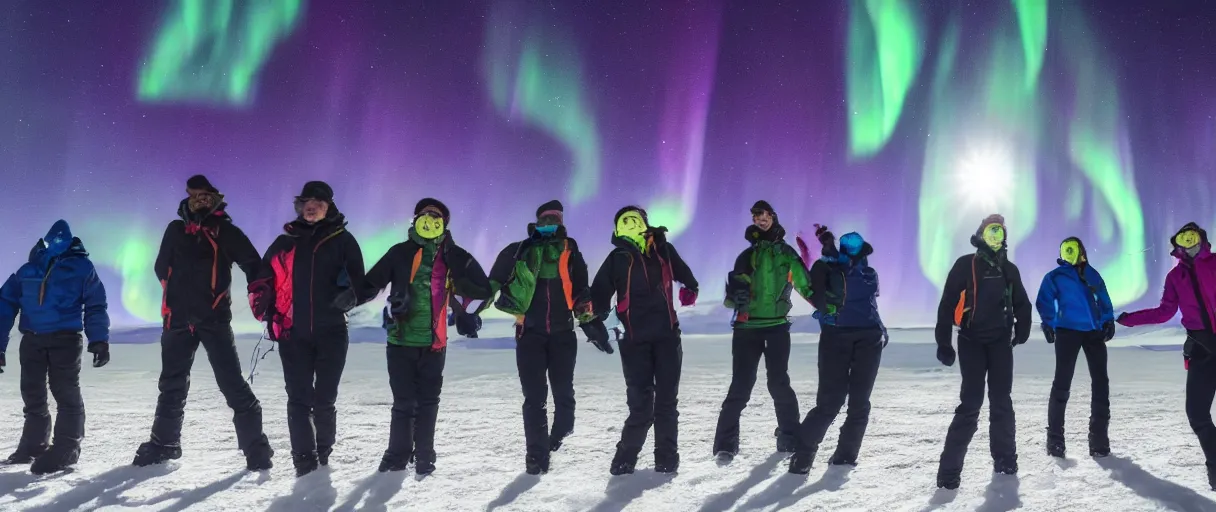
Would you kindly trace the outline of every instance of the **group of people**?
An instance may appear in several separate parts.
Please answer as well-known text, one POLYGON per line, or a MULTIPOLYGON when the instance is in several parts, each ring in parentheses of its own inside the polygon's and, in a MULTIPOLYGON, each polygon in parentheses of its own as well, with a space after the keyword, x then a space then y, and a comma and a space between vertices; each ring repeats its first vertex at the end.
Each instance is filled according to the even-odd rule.
MULTIPOLYGON (((223 194, 202 175, 189 178, 177 218, 166 228, 154 269, 163 289, 160 392, 149 440, 138 447, 133 463, 142 467, 180 458, 183 418, 195 353, 202 345, 232 414, 237 440, 249 470, 271 469, 274 452, 263 431, 262 406, 243 377, 231 325, 231 265, 245 272, 250 309, 278 345, 285 380, 292 461, 298 477, 327 465, 336 441, 336 399, 349 345, 347 312, 389 290, 381 320, 387 332, 386 359, 393 402, 388 445, 378 469, 429 474, 436 469, 435 432, 450 326, 465 337, 477 337, 483 312, 490 306, 515 317, 516 362, 522 390, 527 474, 543 474, 575 425, 574 371, 577 352, 576 324, 596 350, 615 353, 605 321, 614 312, 625 330, 618 341, 629 410, 609 473, 632 474, 652 425, 654 429, 654 470, 667 474, 679 470, 677 392, 683 363, 678 307, 695 305, 700 284, 660 226, 652 226, 644 209, 630 205, 615 213, 612 249, 593 278, 576 241, 567 234, 560 201, 541 204, 523 239, 500 251, 489 272, 451 236, 451 210, 431 197, 417 203, 407 236, 365 272, 362 253, 326 182, 308 181, 294 201, 296 217, 262 255, 227 214, 223 194), (547 407, 551 389, 555 408, 551 427, 547 407)), ((763 358, 777 418, 776 451, 790 453, 789 472, 807 474, 830 425, 848 405, 831 465, 856 465, 869 418, 871 393, 889 337, 878 310, 879 276, 867 261, 874 249, 856 232, 837 237, 825 226, 816 226, 817 257, 800 237, 792 247, 772 205, 758 200, 745 233, 748 244, 726 276, 724 305, 733 311, 732 379, 719 416, 712 452, 727 463, 740 451, 740 422, 763 358), (810 302, 821 328, 815 405, 803 419, 789 378, 790 318, 795 293, 810 302)), ((1115 336, 1114 322, 1127 326, 1167 322, 1181 308, 1186 329, 1187 414, 1207 458, 1209 479, 1216 489, 1216 430, 1210 414, 1216 381, 1216 263, 1205 232, 1191 222, 1171 239, 1179 265, 1170 271, 1160 307, 1116 316, 1104 283, 1077 237, 1061 242, 1058 267, 1044 277, 1035 303, 1047 342, 1056 344, 1057 366, 1049 403, 1047 453, 1064 457, 1064 411, 1078 354, 1084 350, 1094 384, 1088 443, 1092 456, 1108 456, 1109 395, 1105 343, 1115 336)), ((83 245, 62 219, 31 250, 29 260, 0 288, 0 373, 4 367, 9 331, 18 314, 24 429, 9 464, 28 464, 37 475, 63 470, 77 462, 84 433, 84 407, 78 383, 85 340, 95 368, 109 363, 109 328, 105 291, 83 245), (47 380, 59 408, 53 430, 47 402, 47 380)), ((958 361, 962 375, 960 401, 946 438, 937 476, 938 487, 956 489, 986 390, 991 402, 991 451, 996 472, 1018 472, 1012 399, 1013 347, 1028 341, 1032 307, 1017 267, 1008 260, 1004 218, 992 214, 970 239, 976 251, 957 259, 945 282, 936 326, 937 358, 947 367, 958 361)))

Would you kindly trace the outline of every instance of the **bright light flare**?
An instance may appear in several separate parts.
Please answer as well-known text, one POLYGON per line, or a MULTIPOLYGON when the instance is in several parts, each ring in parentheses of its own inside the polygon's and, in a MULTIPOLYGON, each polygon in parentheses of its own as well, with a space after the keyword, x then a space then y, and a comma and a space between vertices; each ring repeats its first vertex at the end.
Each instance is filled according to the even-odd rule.
POLYGON ((1000 207, 1006 199, 1011 198, 1015 184, 1015 168, 1013 155, 1007 147, 996 145, 985 145, 971 147, 961 157, 956 165, 955 177, 956 191, 966 205, 987 210, 1000 207))

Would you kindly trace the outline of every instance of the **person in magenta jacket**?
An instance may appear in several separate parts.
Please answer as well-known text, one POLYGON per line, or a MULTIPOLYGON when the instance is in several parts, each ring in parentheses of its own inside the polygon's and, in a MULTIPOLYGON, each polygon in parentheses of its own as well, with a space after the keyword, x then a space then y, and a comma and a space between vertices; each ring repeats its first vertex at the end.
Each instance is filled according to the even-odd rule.
POLYGON ((1184 345, 1184 364, 1188 371, 1186 387, 1186 410, 1189 422, 1205 454, 1209 485, 1216 491, 1216 427, 1213 423, 1211 409, 1216 390, 1216 338, 1216 256, 1212 252, 1206 231, 1193 222, 1182 227, 1171 241, 1174 248, 1172 254, 1180 263, 1168 273, 1161 302, 1158 307, 1119 315, 1117 322, 1127 327, 1166 323, 1182 310, 1182 324, 1187 331, 1187 339, 1184 345))

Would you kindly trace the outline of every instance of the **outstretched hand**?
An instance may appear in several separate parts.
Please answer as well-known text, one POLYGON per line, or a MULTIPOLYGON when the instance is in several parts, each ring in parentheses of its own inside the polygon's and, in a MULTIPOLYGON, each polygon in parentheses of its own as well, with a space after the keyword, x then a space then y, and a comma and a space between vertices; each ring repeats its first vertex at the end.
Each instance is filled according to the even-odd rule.
POLYGON ((938 360, 945 366, 952 366, 956 359, 956 353, 954 348, 950 345, 939 345, 936 354, 938 360))
POLYGON ((88 352, 93 353, 93 368, 99 368, 105 366, 110 361, 109 346, 108 342, 93 342, 88 345, 88 352))

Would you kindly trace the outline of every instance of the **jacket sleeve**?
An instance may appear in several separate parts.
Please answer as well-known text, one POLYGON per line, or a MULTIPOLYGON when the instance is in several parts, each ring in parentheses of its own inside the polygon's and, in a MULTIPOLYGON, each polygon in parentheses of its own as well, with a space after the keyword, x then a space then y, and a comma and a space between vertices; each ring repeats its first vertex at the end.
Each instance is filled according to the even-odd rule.
POLYGON ((1044 277, 1039 288, 1035 305, 1039 315, 1042 324, 1049 326, 1054 327, 1057 309, 1058 290, 1052 277, 1052 272, 1048 272, 1044 277))
POLYGON ((107 300, 104 285, 97 274, 94 266, 90 263, 84 283, 82 301, 84 307, 83 316, 84 330, 89 343, 108 342, 109 338, 110 321, 107 310, 107 300))
POLYGON ((806 265, 795 249, 787 245, 787 249, 788 253, 793 260, 790 265, 790 270, 792 274, 792 283, 796 292, 810 303, 814 294, 811 284, 809 273, 806 265))
POLYGON ((350 280, 351 286, 354 289, 360 305, 370 301, 375 298, 375 294, 366 297, 358 293, 362 283, 366 281, 364 258, 359 244, 354 236, 347 232, 347 242, 344 248, 344 268, 350 280))
POLYGON ((21 287, 20 282, 15 274, 9 277, 0 289, 0 353, 5 353, 9 340, 9 334, 12 329, 20 309, 20 303, 21 287))
POLYGON ((1179 271, 1179 267, 1175 267, 1167 276, 1162 298, 1158 307, 1129 313, 1120 324, 1130 327, 1153 324, 1159 324, 1169 321, 1177 314, 1179 306, 1178 291, 1176 287, 1178 280, 1175 273, 1179 271))
POLYGON ((514 255, 518 248, 518 243, 512 243, 507 246, 499 253, 492 266, 490 273, 488 277, 496 290, 504 286, 511 277, 511 273, 514 267, 514 255))
MULTIPOLYGON (((1114 311, 1113 304, 1111 299, 1105 282, 1101 275, 1094 269, 1094 275, 1096 279, 1098 288, 1097 293, 1097 299, 1100 310, 1101 325, 1114 320, 1114 311)), ((1091 266, 1089 270, 1093 270, 1091 266)))
POLYGON ((591 291, 593 311, 598 318, 603 319, 607 317, 611 309, 611 301, 616 292, 614 281, 615 272, 613 266, 615 251, 610 251, 604 262, 599 268, 591 285, 591 291))
POLYGON ((969 260, 966 256, 957 260, 947 276, 939 304, 935 329, 935 341, 940 345, 952 345, 954 320, 954 310, 960 295, 966 289, 969 260))
POLYGON ((731 282, 732 276, 746 276, 745 279, 750 283, 751 274, 753 270, 750 260, 753 249, 749 247, 740 253, 737 257, 733 268, 727 277, 725 285, 725 295, 723 305, 729 309, 736 309, 737 305, 732 301, 731 292, 731 282))
POLYGON ((229 223, 222 227, 220 232, 223 239, 221 245, 227 257, 236 264, 246 275, 247 284, 251 284, 258 279, 262 260, 257 250, 242 230, 234 224, 229 223))
POLYGON ((1013 275, 1012 284, 1012 301, 1013 313, 1015 318, 1014 335, 1014 339, 1021 343, 1029 338, 1032 325, 1032 306, 1020 275, 1020 271, 1016 265, 1012 263, 1008 263, 1013 275))
POLYGON ((365 275, 361 285, 358 285, 357 294, 360 303, 364 303, 373 299, 385 288, 396 281, 394 260, 401 256, 401 245, 397 244, 391 247, 372 267, 365 275))
POLYGON ((487 301, 493 293, 489 280, 480 264, 470 253, 459 247, 454 247, 448 260, 449 267, 453 280, 454 293, 467 299, 487 301))
POLYGON ((169 273, 173 263, 172 259, 173 253, 172 246, 172 240, 179 228, 175 229, 176 221, 170 223, 167 227, 163 235, 157 257, 154 264, 154 270, 158 280, 163 284, 169 279, 169 273))
POLYGON ((809 274, 812 293, 810 300, 813 307, 827 315, 829 279, 829 271, 827 263, 817 259, 812 265, 809 274))
POLYGON ((587 264, 577 244, 572 242, 573 249, 571 252, 570 263, 570 277, 577 310, 580 297, 585 301, 590 301, 590 294, 589 271, 587 264))
POLYGON ((673 245, 668 244, 669 252, 669 256, 675 280, 679 281, 684 287, 695 293, 699 293, 699 284, 691 270, 682 258, 673 245))

